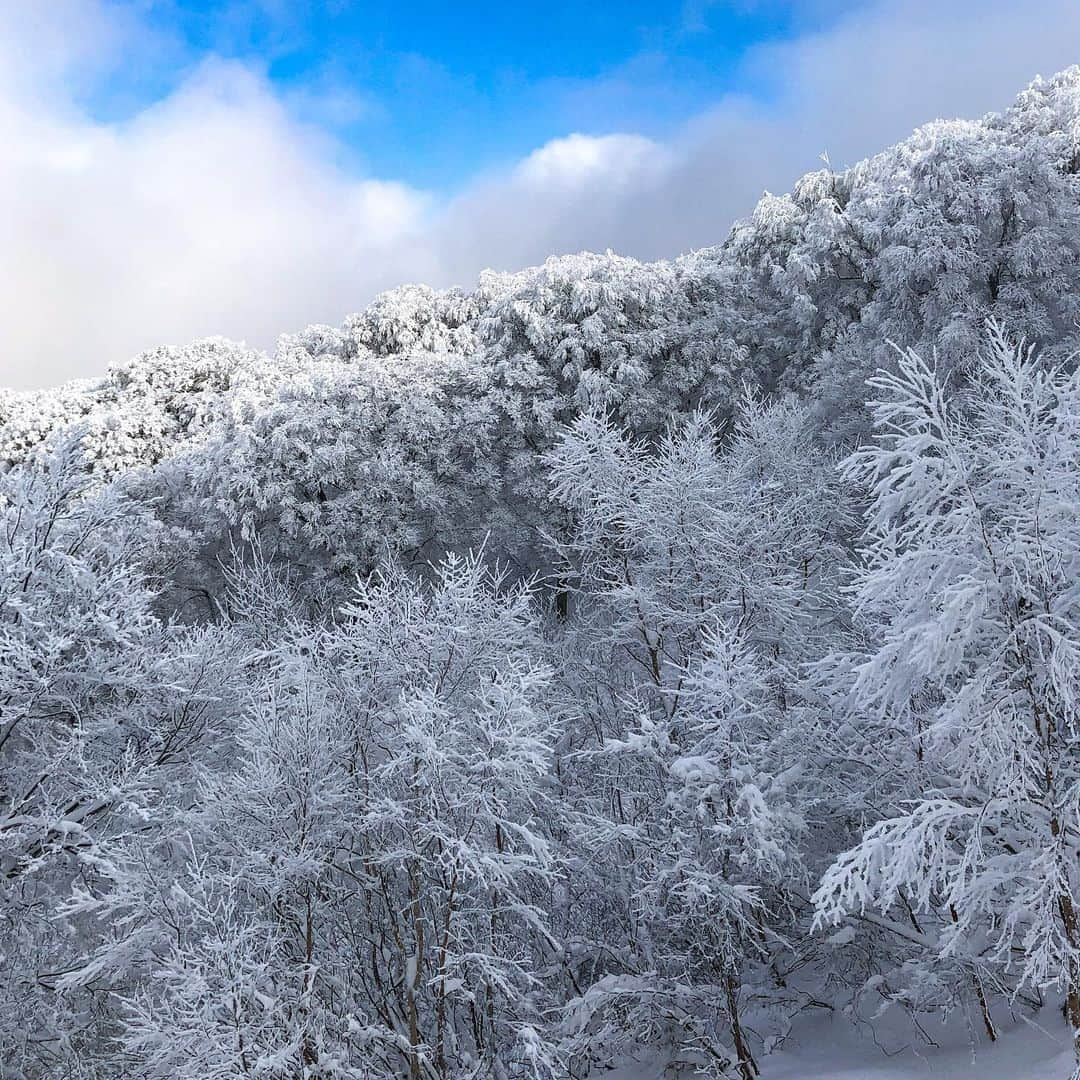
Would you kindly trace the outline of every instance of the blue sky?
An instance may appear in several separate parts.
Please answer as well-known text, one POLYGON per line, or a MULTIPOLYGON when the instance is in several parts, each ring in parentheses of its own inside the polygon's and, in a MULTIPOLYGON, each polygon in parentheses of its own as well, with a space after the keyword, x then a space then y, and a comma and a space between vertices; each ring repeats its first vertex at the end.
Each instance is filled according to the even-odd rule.
POLYGON ((155 41, 87 94, 88 105, 99 119, 120 119, 169 94, 206 55, 233 58, 260 68, 300 117, 335 134, 360 169, 434 190, 449 190, 484 170, 516 159, 543 143, 572 131, 597 135, 626 130, 659 137, 731 91, 767 100, 772 83, 742 63, 753 48, 821 30, 860 5, 858 0, 627 0, 593 3, 565 0, 457 4, 427 0, 313 0, 308 4, 277 0, 154 0, 136 6, 155 41))

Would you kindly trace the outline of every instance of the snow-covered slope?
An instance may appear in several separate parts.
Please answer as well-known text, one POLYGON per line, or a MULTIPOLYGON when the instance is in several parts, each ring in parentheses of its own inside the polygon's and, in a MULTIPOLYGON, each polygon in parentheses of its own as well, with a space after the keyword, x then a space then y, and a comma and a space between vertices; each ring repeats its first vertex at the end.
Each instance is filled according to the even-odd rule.
POLYGON ((515 275, 486 275, 472 294, 399 289, 337 329, 317 326, 282 340, 273 358, 217 340, 145 354, 94 383, 0 398, 0 1077, 33 1080, 597 1080, 619 1068, 655 1080, 668 1053, 700 1064, 697 1080, 1065 1080, 1071 1069, 1055 993, 1080 1033, 1080 378, 1072 351, 1080 341, 1080 68, 1030 88, 1004 116, 932 125, 859 167, 807 176, 789 197, 768 197, 724 245, 651 266, 609 254, 562 257, 515 275))
MULTIPOLYGON (((921 1033, 902 1020, 880 1020, 855 1027, 847 1017, 820 1016, 797 1022, 783 1046, 761 1061, 762 1080, 1066 1080, 1075 1062, 1066 1030, 1052 1011, 1046 1009, 1031 1020, 1019 1019, 1002 1028, 998 1041, 990 1044, 980 1033, 973 1037, 961 1018, 951 1017, 943 1023, 931 1017, 920 1020, 921 1033)), ((602 1074, 608 1080, 671 1080, 681 1074, 656 1059, 602 1074)), ((692 1072, 684 1070, 688 1080, 692 1072)))

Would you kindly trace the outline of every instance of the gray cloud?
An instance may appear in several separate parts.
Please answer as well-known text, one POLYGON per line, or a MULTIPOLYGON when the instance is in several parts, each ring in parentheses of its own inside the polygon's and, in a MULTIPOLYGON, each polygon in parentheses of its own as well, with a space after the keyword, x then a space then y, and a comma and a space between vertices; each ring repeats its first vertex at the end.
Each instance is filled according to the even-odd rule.
POLYGON ((768 103, 735 96, 703 107, 700 115, 661 142, 631 132, 557 139, 501 174, 480 177, 454 198, 444 201, 388 179, 357 177, 340 164, 339 148, 285 103, 259 75, 237 65, 209 60, 166 100, 118 126, 91 121, 70 92, 93 61, 138 47, 139 28, 87 0, 56 0, 62 19, 12 18, 0 2, 0 191, 5 239, 0 248, 0 384, 26 387, 94 373, 146 346, 218 332, 267 347, 278 333, 315 321, 336 321, 383 289, 406 280, 467 285, 484 266, 511 270, 555 252, 610 248, 649 259, 720 241, 735 218, 748 213, 763 189, 784 190, 827 149, 835 165, 851 163, 939 116, 972 115, 1003 107, 1037 73, 1048 75, 1080 58, 1080 6, 1069 0, 929 3, 898 0, 870 5, 822 32, 757 50, 746 60, 746 77, 769 88, 768 103))

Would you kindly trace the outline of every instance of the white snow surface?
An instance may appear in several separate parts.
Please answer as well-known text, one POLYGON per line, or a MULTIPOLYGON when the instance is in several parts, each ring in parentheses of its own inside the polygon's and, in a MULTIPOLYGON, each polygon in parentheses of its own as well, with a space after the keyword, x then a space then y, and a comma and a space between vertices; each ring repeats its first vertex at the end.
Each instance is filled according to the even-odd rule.
MULTIPOLYGON (((974 1044, 964 1020, 953 1017, 944 1023, 922 1020, 923 1029, 936 1045, 930 1045, 923 1036, 901 1020, 853 1026, 845 1016, 818 1017, 798 1023, 782 1049, 759 1059, 762 1080, 1070 1080, 1074 1064, 1067 1033, 1057 1010, 1047 1007, 1034 1017, 1002 1024, 998 1041, 991 1044, 981 1032, 974 1044)), ((640 1062, 603 1075, 610 1080, 688 1080, 694 1074, 687 1068, 681 1074, 660 1061, 640 1062)))

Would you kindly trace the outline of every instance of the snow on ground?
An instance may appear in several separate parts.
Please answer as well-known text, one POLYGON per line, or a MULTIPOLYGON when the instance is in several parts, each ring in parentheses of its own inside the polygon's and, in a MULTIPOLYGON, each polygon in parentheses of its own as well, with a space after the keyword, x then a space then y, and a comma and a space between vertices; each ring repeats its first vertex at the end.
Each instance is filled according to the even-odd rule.
POLYGON ((877 1037, 883 1046, 877 1046, 869 1032, 863 1037, 844 1020, 822 1021, 790 1040, 782 1051, 769 1058, 763 1066, 763 1080, 969 1080, 1068 1080, 1072 1069, 1072 1053, 1060 1014, 1046 1009, 1033 1022, 1020 1022, 1003 1030, 998 1042, 991 1044, 983 1035, 973 1047, 967 1029, 960 1025, 924 1025, 938 1046, 929 1046, 914 1033, 907 1039, 877 1037))
MULTIPOLYGON (((907 1033, 895 1024, 890 1032, 887 1025, 853 1027, 846 1017, 822 1017, 799 1024, 781 1050, 759 1060, 763 1080, 1070 1080, 1074 1063, 1065 1027, 1057 1011, 1047 1008, 1032 1020, 1003 1025, 1000 1039, 991 1045, 982 1034, 973 1048, 964 1022, 946 1024, 924 1023, 924 1029, 937 1045, 930 1045, 909 1026, 907 1033)), ((605 1074, 606 1080, 673 1080, 676 1074, 656 1063, 605 1074)))

